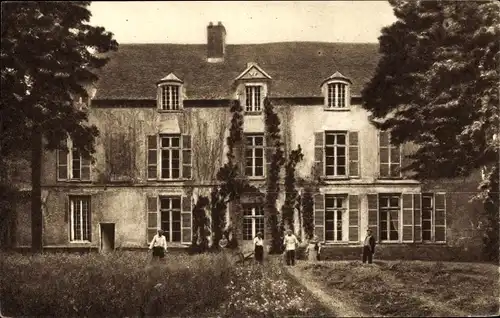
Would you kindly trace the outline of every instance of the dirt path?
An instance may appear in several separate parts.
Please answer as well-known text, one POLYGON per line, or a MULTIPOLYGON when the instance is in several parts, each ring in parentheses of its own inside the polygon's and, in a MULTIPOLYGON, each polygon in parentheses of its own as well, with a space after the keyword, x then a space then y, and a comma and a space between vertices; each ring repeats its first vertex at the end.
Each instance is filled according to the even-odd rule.
POLYGON ((324 306, 328 308, 333 312, 339 317, 371 317, 354 306, 343 301, 338 300, 349 296, 343 296, 341 292, 338 293, 338 297, 335 298, 324 292, 322 287, 318 283, 314 281, 312 277, 306 273, 305 273, 296 267, 284 266, 287 271, 302 285, 314 295, 324 306))

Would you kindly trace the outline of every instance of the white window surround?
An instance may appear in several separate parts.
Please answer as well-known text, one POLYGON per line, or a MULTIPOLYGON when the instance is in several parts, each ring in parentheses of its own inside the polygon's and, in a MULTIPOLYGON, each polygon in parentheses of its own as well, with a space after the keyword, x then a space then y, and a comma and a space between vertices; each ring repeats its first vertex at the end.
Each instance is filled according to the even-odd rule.
POLYGON ((57 181, 87 182, 91 182, 91 160, 82 156, 73 146, 72 142, 69 138, 66 144, 67 148, 67 151, 61 150, 56 150, 56 164, 57 168, 56 175, 57 181))
POLYGON ((325 212, 324 216, 325 220, 324 225, 324 236, 326 244, 339 244, 348 243, 349 220, 348 216, 349 210, 349 195, 345 194, 333 194, 325 193, 325 212), (332 213, 334 223, 333 224, 333 228, 327 230, 327 223, 327 219, 329 213, 332 213), (334 237, 327 237, 327 231, 331 231, 334 237), (341 224, 339 229, 338 224, 341 224), (327 204, 332 203, 333 205, 327 204), (340 204, 342 206, 337 206, 340 204), (339 235, 340 233, 340 239, 338 235, 339 235))
POLYGON ((264 209, 259 206, 248 205, 244 205, 243 225, 242 230, 243 228, 243 240, 252 240, 256 236, 258 232, 261 232, 264 237, 265 227, 264 209))
POLYGON ((336 79, 331 80, 327 81, 323 84, 324 108, 326 110, 335 110, 346 111, 350 110, 350 82, 346 80, 336 79), (343 90, 339 89, 343 86, 343 90), (342 98, 341 100, 338 98, 342 98))

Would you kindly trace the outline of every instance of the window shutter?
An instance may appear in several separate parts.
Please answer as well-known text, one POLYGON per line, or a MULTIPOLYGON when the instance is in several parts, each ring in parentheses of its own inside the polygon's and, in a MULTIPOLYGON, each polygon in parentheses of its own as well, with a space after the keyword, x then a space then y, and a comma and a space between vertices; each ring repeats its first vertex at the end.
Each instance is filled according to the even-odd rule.
POLYGON ((403 194, 402 197, 403 204, 402 217, 402 242, 413 242, 413 220, 414 218, 413 213, 414 209, 413 204, 413 194, 403 194))
POLYGON ((317 176, 324 176, 324 133, 322 132, 318 132, 314 133, 314 143, 315 147, 314 158, 314 166, 317 176))
POLYGON ((359 163, 360 165, 359 154, 359 147, 358 132, 352 131, 354 132, 349 132, 349 176, 354 177, 359 177, 360 175, 360 171, 359 163))
POLYGON ((191 197, 189 196, 183 196, 182 199, 182 208, 181 219, 182 243, 191 243, 192 237, 192 219, 191 221, 192 216, 191 197))
POLYGON ((91 162, 90 158, 86 158, 82 156, 81 159, 81 180, 84 181, 90 181, 91 177, 91 162))
POLYGON ((379 241, 378 236, 379 235, 378 230, 378 199, 378 195, 376 194, 367 194, 368 204, 368 230, 369 228, 372 232, 373 237, 374 236, 377 241, 379 241))
POLYGON ((352 242, 359 242, 359 199, 358 195, 349 195, 349 241, 352 242))
POLYGON ((183 135, 182 138, 183 145, 182 148, 182 157, 183 163, 182 161, 183 166, 182 175, 184 179, 191 179, 192 177, 192 161, 191 140, 191 136, 189 135, 183 135))
POLYGON ((389 133, 386 131, 379 131, 379 173, 380 177, 389 177, 390 173, 389 168, 389 133))
POLYGON ((57 150, 57 180, 67 180, 68 178, 68 151, 66 150, 57 150))
POLYGON ((315 235, 318 237, 319 241, 324 241, 324 225, 325 203, 324 195, 319 193, 314 195, 314 223, 315 235))
POLYGON ((435 233, 434 237, 436 242, 446 242, 446 208, 445 193, 437 193, 434 195, 435 199, 434 223, 435 229, 435 233))
POLYGON ((150 243, 159 228, 158 223, 158 198, 155 196, 148 196, 147 199, 147 242, 150 243))
POLYGON ((417 194, 413 194, 413 198, 414 218, 414 241, 417 242, 421 242, 422 240, 422 227, 421 206, 421 194, 419 193, 417 194))
POLYGON ((157 177, 157 170, 158 166, 157 161, 158 157, 157 142, 157 136, 155 135, 151 135, 147 137, 147 147, 148 151, 147 158, 147 179, 156 179, 157 177))

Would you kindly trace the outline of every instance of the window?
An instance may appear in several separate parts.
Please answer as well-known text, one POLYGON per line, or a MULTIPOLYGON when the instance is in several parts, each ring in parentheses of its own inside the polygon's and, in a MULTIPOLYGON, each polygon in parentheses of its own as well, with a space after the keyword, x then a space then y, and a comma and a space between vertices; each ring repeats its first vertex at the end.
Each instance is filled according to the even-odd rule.
POLYGON ((160 197, 160 207, 161 229, 163 230, 166 237, 167 241, 172 242, 181 242, 181 197, 160 197))
POLYGON ((347 209, 346 204, 346 196, 330 195, 325 195, 325 241, 343 241, 343 216, 346 212, 347 209))
POLYGON ((327 86, 327 104, 328 108, 345 108, 347 105, 347 84, 343 83, 329 83, 327 86))
POLYGON ((147 177, 149 180, 156 179, 163 180, 190 179, 192 176, 191 135, 152 135, 147 137, 147 177))
POLYGON ((246 105, 245 111, 248 112, 260 112, 261 110, 261 86, 251 85, 247 85, 246 88, 246 101, 245 105, 246 105))
POLYGON ((161 162, 161 179, 176 179, 180 178, 180 136, 160 136, 161 162))
POLYGON ((334 177, 345 176, 347 175, 346 162, 346 132, 325 132, 325 172, 326 176, 334 177))
POLYGON ((379 211, 380 233, 380 239, 383 241, 398 241, 399 237, 399 219, 401 207, 400 204, 400 195, 379 195, 379 211))
POLYGON ((433 205, 433 195, 425 194, 423 195, 422 196, 422 240, 425 241, 431 241, 432 239, 432 216, 434 208, 433 205))
POLYGON ((58 150, 57 153, 57 178, 60 182, 62 180, 81 181, 90 181, 90 159, 83 157, 77 149, 69 147, 72 151, 58 150))
POLYGON ((379 145, 380 177, 400 177, 401 168, 401 147, 392 145, 391 140, 390 133, 386 131, 382 131, 379 135, 379 145))
POLYGON ((256 236, 258 232, 261 232, 264 237, 264 212, 262 207, 258 206, 253 206, 245 205, 244 207, 243 226, 243 240, 252 240, 256 236))
POLYGON ((178 85, 163 85, 161 86, 160 87, 160 108, 163 110, 179 110, 180 100, 179 96, 180 86, 178 85))
POLYGON ((246 162, 245 171, 246 176, 253 177, 260 177, 264 176, 264 138, 262 134, 260 135, 247 135, 246 138, 245 161, 246 162))
POLYGON ((70 242, 90 242, 91 240, 90 203, 90 197, 70 197, 70 242))

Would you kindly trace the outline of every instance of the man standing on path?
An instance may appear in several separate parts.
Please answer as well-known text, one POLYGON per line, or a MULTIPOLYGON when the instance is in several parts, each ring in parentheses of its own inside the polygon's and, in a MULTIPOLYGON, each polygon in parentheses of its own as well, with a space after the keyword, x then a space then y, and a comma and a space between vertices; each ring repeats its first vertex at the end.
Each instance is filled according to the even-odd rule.
POLYGON ((299 243, 297 237, 293 234, 291 230, 287 230, 287 235, 285 235, 284 240, 285 249, 286 253, 286 259, 287 265, 295 265, 295 250, 299 243))
POLYGON ((372 235, 372 231, 368 228, 367 233, 367 234, 364 241, 363 248, 363 253, 362 260, 364 264, 368 259, 368 264, 372 263, 373 256, 375 249, 375 239, 372 235))

